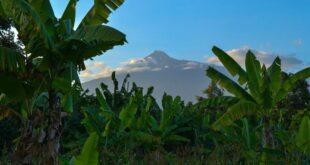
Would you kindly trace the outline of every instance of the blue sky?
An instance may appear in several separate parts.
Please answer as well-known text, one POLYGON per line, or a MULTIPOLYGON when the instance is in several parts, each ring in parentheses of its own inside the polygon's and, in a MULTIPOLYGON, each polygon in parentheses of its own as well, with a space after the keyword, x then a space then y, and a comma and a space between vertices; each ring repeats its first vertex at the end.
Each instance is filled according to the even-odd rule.
MULTIPOLYGON (((102 56, 94 58, 96 60, 103 61, 109 65, 115 67, 121 62, 134 58, 141 58, 149 54, 155 50, 162 50, 168 53, 172 57, 180 59, 186 59, 198 61, 204 61, 212 55, 211 50, 212 46, 216 45, 226 50, 236 49, 246 46, 258 50, 297 58, 303 60, 303 66, 310 66, 310 1, 308 0, 237 0, 198 0, 127 0, 123 6, 111 15, 109 25, 118 29, 126 34, 129 42, 127 45, 116 48, 102 56)), ((92 6, 93 0, 80 0, 78 6, 78 21, 80 21, 91 6, 92 6)), ((60 16, 65 6, 68 1, 52 0, 52 4, 55 10, 56 15, 60 16)))

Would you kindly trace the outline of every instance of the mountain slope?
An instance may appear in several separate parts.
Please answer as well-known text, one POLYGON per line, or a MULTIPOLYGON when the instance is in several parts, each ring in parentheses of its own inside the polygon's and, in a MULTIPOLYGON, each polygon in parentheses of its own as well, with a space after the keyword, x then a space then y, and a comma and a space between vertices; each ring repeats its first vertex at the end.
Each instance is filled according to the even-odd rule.
MULTIPOLYGON (((174 59, 170 57, 165 53, 161 51, 156 51, 148 56, 142 59, 130 62, 124 66, 116 72, 117 78, 120 82, 123 80, 127 73, 129 73, 131 77, 130 76, 129 82, 136 82, 137 85, 145 88, 145 89, 151 86, 155 86, 154 94, 155 98, 160 102, 161 97, 165 92, 173 96, 181 96, 183 100, 188 101, 195 101, 195 97, 202 95, 202 90, 206 88, 210 82, 209 78, 205 76, 205 71, 209 65, 193 61, 181 60, 174 59)), ((98 79, 89 81, 83 84, 84 89, 89 89, 92 94, 97 86, 102 82, 106 84, 110 87, 114 86, 109 76, 98 79)), ((223 67, 213 66, 217 69, 225 73, 225 69, 223 67)))

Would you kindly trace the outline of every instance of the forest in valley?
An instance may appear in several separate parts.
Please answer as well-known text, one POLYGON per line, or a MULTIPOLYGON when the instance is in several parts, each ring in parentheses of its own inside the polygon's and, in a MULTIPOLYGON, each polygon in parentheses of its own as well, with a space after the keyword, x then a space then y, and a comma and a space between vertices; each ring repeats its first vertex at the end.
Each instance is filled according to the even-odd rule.
POLYGON ((59 164, 70 165, 125 164, 310 164, 310 92, 307 80, 310 76, 310 66, 293 73, 286 73, 281 68, 281 59, 277 57, 269 67, 261 63, 251 51, 247 51, 244 68, 224 51, 215 46, 211 50, 231 75, 231 78, 210 66, 205 73, 212 81, 203 91, 202 96, 197 96, 197 102, 184 102, 180 96, 174 97, 168 93, 163 95, 161 101, 157 101, 152 95, 157 86, 144 89, 133 83, 129 83, 130 75, 121 80, 117 80, 115 71, 111 76, 114 85, 112 89, 103 83, 96 90, 95 96, 83 89, 78 73, 86 69, 85 61, 103 54, 114 47, 127 44, 126 35, 114 28, 106 25, 110 14, 123 4, 124 0, 97 0, 79 24, 76 24, 76 6, 79 0, 71 0, 60 18, 56 17, 49 0, 0 0, 0 164, 59 164))

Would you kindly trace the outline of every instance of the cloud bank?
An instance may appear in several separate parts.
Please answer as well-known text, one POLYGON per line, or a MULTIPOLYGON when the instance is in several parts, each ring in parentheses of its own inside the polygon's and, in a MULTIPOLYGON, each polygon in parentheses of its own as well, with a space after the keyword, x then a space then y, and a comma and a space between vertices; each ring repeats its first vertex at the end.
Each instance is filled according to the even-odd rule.
POLYGON ((86 70, 81 72, 80 75, 80 77, 82 81, 83 82, 94 79, 95 79, 112 76, 111 75, 113 71, 115 71, 119 73, 141 72, 148 70, 157 71, 161 69, 159 68, 151 68, 144 63, 144 59, 131 59, 131 60, 123 62, 120 63, 120 66, 113 68, 109 66, 105 63, 101 61, 91 61, 86 64, 86 70))
POLYGON ((92 61, 86 64, 86 70, 81 72, 80 75, 81 81, 84 82, 92 79, 96 79, 98 78, 110 76, 113 69, 103 62, 99 61, 92 61))
MULTIPOLYGON (((170 68, 177 67, 181 68, 184 70, 200 67, 196 65, 205 65, 200 63, 189 61, 183 61, 181 62, 170 57, 162 52, 156 51, 154 56, 149 56, 145 58, 133 59, 123 62, 121 62, 119 66, 114 68, 109 66, 105 63, 101 61, 91 61, 86 64, 86 70, 80 73, 80 77, 83 83, 84 82, 94 79, 109 77, 113 71, 120 73, 145 72, 143 71, 158 71, 170 68)), ((251 50, 256 56, 258 60, 265 64, 265 65, 270 66, 276 57, 279 56, 282 61, 282 70, 290 71, 304 63, 302 61, 292 56, 287 56, 264 52, 264 51, 251 50)), ((233 49, 226 52, 234 59, 243 67, 245 60, 247 51, 251 49, 248 47, 243 47, 241 48, 233 49)), ((206 59, 207 64, 212 64, 221 65, 220 61, 215 55, 206 59)))

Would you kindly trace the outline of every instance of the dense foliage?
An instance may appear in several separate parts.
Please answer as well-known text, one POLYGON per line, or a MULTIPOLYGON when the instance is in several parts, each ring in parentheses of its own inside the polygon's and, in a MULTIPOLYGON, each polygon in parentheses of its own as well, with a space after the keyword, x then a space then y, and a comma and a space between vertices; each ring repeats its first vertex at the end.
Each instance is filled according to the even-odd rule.
POLYGON ((0 49, 0 102, 1 106, 0 109, 4 117, 14 112, 18 117, 22 126, 20 136, 16 139, 17 147, 13 160, 15 164, 36 162, 40 164, 58 164, 58 158, 60 146, 59 142, 61 138, 62 130, 61 118, 64 111, 68 113, 72 113, 74 99, 81 88, 78 72, 85 69, 84 61, 103 53, 117 45, 123 45, 126 41, 125 35, 117 30, 108 26, 101 24, 109 22, 107 20, 110 13, 118 8, 123 2, 123 0, 113 0, 99 1, 95 0, 93 6, 78 25, 75 24, 77 0, 70 0, 63 14, 60 18, 56 18, 52 7, 49 0, 0 0, 0 15, 2 22, 1 27, 8 29, 12 24, 18 33, 17 40, 21 42, 21 46, 16 48, 12 39, 13 33, 7 29, 7 32, 11 32, 6 34, 1 31, 1 36, 6 36, 8 42, 1 42, 0 49))
MULTIPOLYGON (((281 108, 281 112, 272 113, 272 138, 275 145, 271 148, 264 147, 262 134, 264 125, 257 114, 239 119, 232 124, 218 130, 211 128, 226 115, 227 111, 240 101, 230 96, 222 96, 210 98, 205 98, 196 104, 188 103, 186 106, 180 97, 174 97, 164 94, 160 106, 152 96, 153 87, 146 91, 134 84, 129 85, 127 81, 128 77, 120 85, 113 72, 112 77, 114 88, 108 88, 104 83, 96 91, 96 96, 89 95, 85 92, 80 94, 75 103, 73 113, 62 118, 64 127, 61 142, 61 153, 59 159, 62 164, 85 164, 94 163, 121 164, 125 163, 134 164, 138 162, 147 164, 148 162, 161 163, 195 163, 202 164, 206 162, 229 163, 258 163, 264 161, 278 163, 290 163, 305 164, 309 163, 309 123, 309 106, 302 106, 302 109, 297 109, 292 113, 289 108, 281 108)), ((2 150, 2 160, 8 161, 10 154, 6 150, 2 150)), ((14 146, 12 138, 5 140, 10 147, 14 146)), ((9 130, 11 126, 3 124, 3 130, 9 130)), ((208 89, 215 86, 211 84, 208 89)), ((215 95, 219 90, 214 90, 215 95)), ((306 82, 300 79, 300 83, 306 82)))
POLYGON ((258 61, 253 53, 248 51, 244 69, 221 49, 214 47, 213 51, 232 76, 237 78, 237 82, 209 66, 206 75, 213 81, 204 92, 207 97, 197 97, 197 103, 185 103, 180 96, 173 97, 165 93, 160 102, 153 97, 153 86, 146 90, 129 81, 129 74, 120 85, 114 73, 112 74, 113 88, 101 83, 94 96, 83 90, 77 73, 85 68, 84 61, 126 42, 125 35, 114 29, 102 24, 107 22, 108 15, 123 3, 123 0, 95 0, 94 5, 86 15, 79 25, 75 25, 75 13, 77 0, 70 0, 61 18, 56 18, 49 0, 0 0, 0 149, 0 164, 140 164, 203 164, 207 163, 222 164, 310 164, 310 93, 306 79, 310 77, 310 67, 306 68, 294 74, 286 74, 281 69, 281 61, 278 57, 269 68, 258 61), (229 94, 224 96, 224 90, 229 94))

